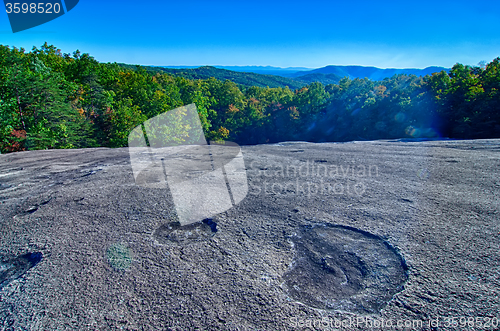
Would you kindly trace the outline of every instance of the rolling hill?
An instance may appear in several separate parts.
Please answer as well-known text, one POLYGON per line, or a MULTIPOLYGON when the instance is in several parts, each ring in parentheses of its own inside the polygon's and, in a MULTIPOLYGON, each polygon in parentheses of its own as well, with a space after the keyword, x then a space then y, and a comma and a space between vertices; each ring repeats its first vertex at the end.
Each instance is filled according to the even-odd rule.
MULTIPOLYGON (((267 75, 245 72, 240 72, 217 68, 209 66, 205 66, 194 68, 184 68, 180 69, 163 67, 147 66, 143 66, 147 71, 154 72, 161 72, 190 79, 206 79, 213 77, 219 80, 229 80, 235 83, 247 86, 253 86, 277 88, 278 87, 288 87, 293 90, 303 87, 307 83, 286 77, 271 75, 267 75)), ((136 65, 120 64, 121 66, 129 68, 136 69, 136 65)))

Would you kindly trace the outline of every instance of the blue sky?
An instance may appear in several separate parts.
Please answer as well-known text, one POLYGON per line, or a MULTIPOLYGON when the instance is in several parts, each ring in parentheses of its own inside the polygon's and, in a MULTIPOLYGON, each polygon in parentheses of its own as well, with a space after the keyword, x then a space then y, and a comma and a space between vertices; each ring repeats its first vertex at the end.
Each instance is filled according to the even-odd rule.
POLYGON ((458 62, 473 65, 483 60, 487 62, 500 55, 500 1, 373 1, 264 1, 260 0, 206 1, 171 1, 81 0, 75 8, 60 18, 29 30, 12 34, 6 12, 0 13, 0 44, 21 47, 30 50, 34 45, 39 47, 46 41, 69 53, 77 49, 90 54, 101 62, 119 62, 148 65, 268 65, 282 67, 296 66, 314 68, 330 65, 362 65, 386 68, 422 68, 435 65, 449 67, 458 62))

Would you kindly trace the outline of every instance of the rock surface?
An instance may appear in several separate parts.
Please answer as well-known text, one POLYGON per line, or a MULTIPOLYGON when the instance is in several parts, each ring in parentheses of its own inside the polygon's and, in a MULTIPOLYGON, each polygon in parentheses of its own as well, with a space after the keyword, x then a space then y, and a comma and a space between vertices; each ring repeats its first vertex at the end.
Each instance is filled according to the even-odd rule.
MULTIPOLYGON (((0 330, 264 330, 327 329, 366 330, 369 322, 423 321, 411 329, 444 330, 449 317, 473 317, 475 322, 499 317, 500 295, 500 140, 470 141, 387 141, 315 144, 298 142, 242 147, 250 187, 247 197, 235 207, 204 222, 180 228, 169 190, 135 186, 127 148, 105 149, 30 151, 0 156, 0 278, 0 330), (25 257, 37 257, 35 263, 25 257)), ((460 329, 478 329, 475 324, 460 329)))

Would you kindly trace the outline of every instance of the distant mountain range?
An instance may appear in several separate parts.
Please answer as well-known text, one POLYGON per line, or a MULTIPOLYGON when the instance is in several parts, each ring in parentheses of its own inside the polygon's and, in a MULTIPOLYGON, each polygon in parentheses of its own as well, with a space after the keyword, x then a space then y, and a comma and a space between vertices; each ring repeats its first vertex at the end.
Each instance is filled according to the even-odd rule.
POLYGON ((292 73, 285 73, 281 75, 285 77, 295 78, 300 80, 302 77, 314 75, 317 77, 327 77, 332 79, 336 76, 340 78, 347 76, 352 79, 357 78, 361 78, 362 79, 366 77, 371 80, 378 81, 391 77, 397 74, 401 74, 421 76, 429 75, 435 72, 448 71, 449 69, 434 66, 423 69, 382 69, 374 67, 356 66, 345 66, 331 65, 326 67, 305 71, 300 71, 292 73))
MULTIPOLYGON (((273 75, 285 77, 290 77, 287 75, 290 75, 300 71, 305 71, 312 70, 315 68, 295 67, 289 67, 285 68, 269 66, 224 66, 214 65, 215 68, 228 70, 238 72, 253 73, 267 75, 273 75)), ((192 69, 200 67, 198 66, 167 66, 167 68, 180 69, 192 69)))
MULTIPOLYGON (((282 68, 269 66, 203 66, 199 67, 195 66, 145 66, 146 70, 153 72, 163 72, 191 79, 206 79, 212 77, 221 80, 230 80, 238 84, 249 86, 274 87, 288 87, 292 89, 300 88, 313 82, 319 82, 325 85, 332 84, 336 84, 344 77, 365 79, 365 77, 371 80, 378 81, 391 77, 397 74, 403 74, 421 76, 429 75, 435 72, 446 71, 450 71, 447 68, 434 66, 423 69, 383 69, 374 67, 358 66, 347 66, 332 65, 315 69, 299 67, 282 68)), ((121 64, 123 67, 135 68, 135 65, 121 64)))
MULTIPOLYGON (((347 76, 352 79, 357 78, 368 78, 376 81, 391 77, 397 74, 403 74, 421 76, 429 75, 435 72, 439 72, 443 70, 448 71, 449 69, 442 67, 433 66, 422 69, 409 68, 399 69, 391 68, 385 69, 369 66, 364 66, 352 65, 348 66, 334 65, 327 66, 315 69, 300 67, 292 67, 284 68, 268 66, 211 66, 219 69, 223 69, 238 72, 243 72, 270 75, 274 75, 302 80, 305 76, 305 81, 309 81, 315 77, 317 78, 333 80, 342 78, 347 76)), ((180 66, 174 67, 167 66, 164 68, 187 69, 200 68, 195 66, 180 66)))

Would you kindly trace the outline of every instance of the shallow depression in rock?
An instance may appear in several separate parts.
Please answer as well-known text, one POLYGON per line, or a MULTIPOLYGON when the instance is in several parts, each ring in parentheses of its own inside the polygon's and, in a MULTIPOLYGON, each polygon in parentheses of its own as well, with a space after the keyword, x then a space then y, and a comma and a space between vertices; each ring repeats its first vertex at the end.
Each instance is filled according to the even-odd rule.
POLYGON ((338 225, 317 224, 302 227, 298 234, 291 238, 296 250, 296 257, 291 267, 284 275, 285 282, 289 295, 294 299, 311 307, 323 309, 333 309, 361 313, 375 313, 381 310, 397 292, 401 291, 408 277, 405 261, 391 245, 379 237, 359 229, 338 225))
POLYGON ((176 243, 177 244, 187 244, 206 240, 212 237, 217 231, 217 223, 212 219, 205 219, 203 221, 182 226, 179 222, 174 222, 163 224, 154 232, 154 236, 157 241, 162 244, 176 243))

